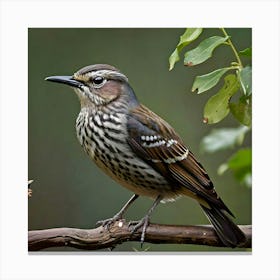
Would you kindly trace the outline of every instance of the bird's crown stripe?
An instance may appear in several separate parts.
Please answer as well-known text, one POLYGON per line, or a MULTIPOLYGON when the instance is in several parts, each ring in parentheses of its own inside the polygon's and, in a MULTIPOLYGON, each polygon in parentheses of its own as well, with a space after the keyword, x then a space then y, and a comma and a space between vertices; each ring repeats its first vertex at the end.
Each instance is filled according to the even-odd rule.
POLYGON ((93 77, 100 76, 102 76, 106 78, 107 77, 118 77, 123 79, 127 81, 128 81, 128 78, 123 74, 119 72, 110 70, 97 70, 99 71, 94 71, 88 74, 93 77))

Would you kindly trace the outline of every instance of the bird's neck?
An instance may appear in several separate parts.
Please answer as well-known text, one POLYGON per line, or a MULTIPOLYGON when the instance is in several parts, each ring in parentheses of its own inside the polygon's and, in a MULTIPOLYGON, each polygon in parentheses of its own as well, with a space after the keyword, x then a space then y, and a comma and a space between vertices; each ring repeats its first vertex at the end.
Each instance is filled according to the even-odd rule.
POLYGON ((132 109, 140 105, 139 101, 138 100, 132 87, 127 83, 126 85, 125 83, 125 90, 129 109, 132 109))

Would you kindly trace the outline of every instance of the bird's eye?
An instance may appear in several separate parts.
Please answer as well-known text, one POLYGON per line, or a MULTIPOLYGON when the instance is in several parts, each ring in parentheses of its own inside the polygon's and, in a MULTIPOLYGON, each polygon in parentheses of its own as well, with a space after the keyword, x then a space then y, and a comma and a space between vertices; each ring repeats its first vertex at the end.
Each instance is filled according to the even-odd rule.
POLYGON ((93 81, 95 85, 100 85, 104 82, 104 78, 100 76, 95 76, 97 77, 93 78, 93 81))

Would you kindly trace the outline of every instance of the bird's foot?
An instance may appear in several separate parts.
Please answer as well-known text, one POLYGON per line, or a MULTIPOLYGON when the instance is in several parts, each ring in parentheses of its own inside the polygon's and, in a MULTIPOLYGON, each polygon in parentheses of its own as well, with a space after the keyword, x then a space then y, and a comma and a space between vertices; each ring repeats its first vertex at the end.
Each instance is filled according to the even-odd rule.
POLYGON ((129 222, 129 226, 130 228, 133 224, 134 225, 131 230, 131 234, 135 233, 139 228, 143 227, 142 230, 140 242, 141 242, 141 247, 142 249, 145 238, 146 231, 150 221, 150 219, 149 215, 147 215, 144 217, 139 221, 131 221, 129 222))
POLYGON ((120 213, 117 214, 111 218, 110 218, 103 220, 97 221, 96 225, 100 225, 104 227, 107 231, 108 229, 112 224, 121 219, 122 219, 122 217, 122 216, 118 214, 120 213))

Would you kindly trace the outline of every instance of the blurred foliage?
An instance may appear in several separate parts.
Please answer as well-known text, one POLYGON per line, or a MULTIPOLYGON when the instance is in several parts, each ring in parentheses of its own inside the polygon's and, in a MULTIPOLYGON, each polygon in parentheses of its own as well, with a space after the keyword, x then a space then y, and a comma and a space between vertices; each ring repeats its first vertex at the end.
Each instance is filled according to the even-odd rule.
POLYGON ((233 171, 234 175, 238 181, 249 187, 251 186, 252 182, 251 170, 252 168, 252 150, 248 148, 246 149, 241 149, 237 151, 234 155, 232 155, 228 161, 220 166, 218 170, 218 174, 222 174, 227 170, 229 169, 233 171))
MULTIPOLYGON (((201 146, 202 151, 210 153, 234 147, 236 144, 242 145, 246 132, 250 131, 252 120, 252 69, 250 65, 243 66, 240 55, 251 58, 252 54, 251 46, 238 52, 231 39, 224 28, 220 28, 224 36, 212 36, 203 40, 198 46, 185 52, 184 59, 184 65, 189 67, 197 65, 204 62, 210 58, 216 48, 222 45, 226 45, 232 50, 235 60, 226 67, 213 70, 212 72, 195 77, 192 88, 193 93, 195 91, 200 94, 205 92, 216 86, 227 71, 234 72, 225 76, 223 85, 217 92, 209 98, 204 107, 204 122, 208 124, 214 124, 223 120, 230 112, 242 126, 235 128, 221 128, 213 131, 208 135, 202 139, 201 146), (238 102, 232 102, 233 95, 238 98, 238 102)), ((227 170, 231 170, 238 181, 248 186, 251 186, 252 152, 250 148, 238 151, 219 167, 218 174, 222 174, 227 170)), ((169 69, 172 70, 176 62, 180 60, 179 55, 182 49, 194 41, 201 35, 203 30, 200 28, 187 28, 184 34, 180 37, 180 41, 175 50, 169 58, 169 69)))
POLYGON ((241 127, 233 128, 224 128, 216 129, 212 130, 210 134, 204 137, 201 142, 201 151, 204 152, 211 153, 216 152, 222 150, 233 148, 237 145, 242 145, 244 138, 246 134, 249 130, 249 128, 245 126, 239 126, 241 127))

